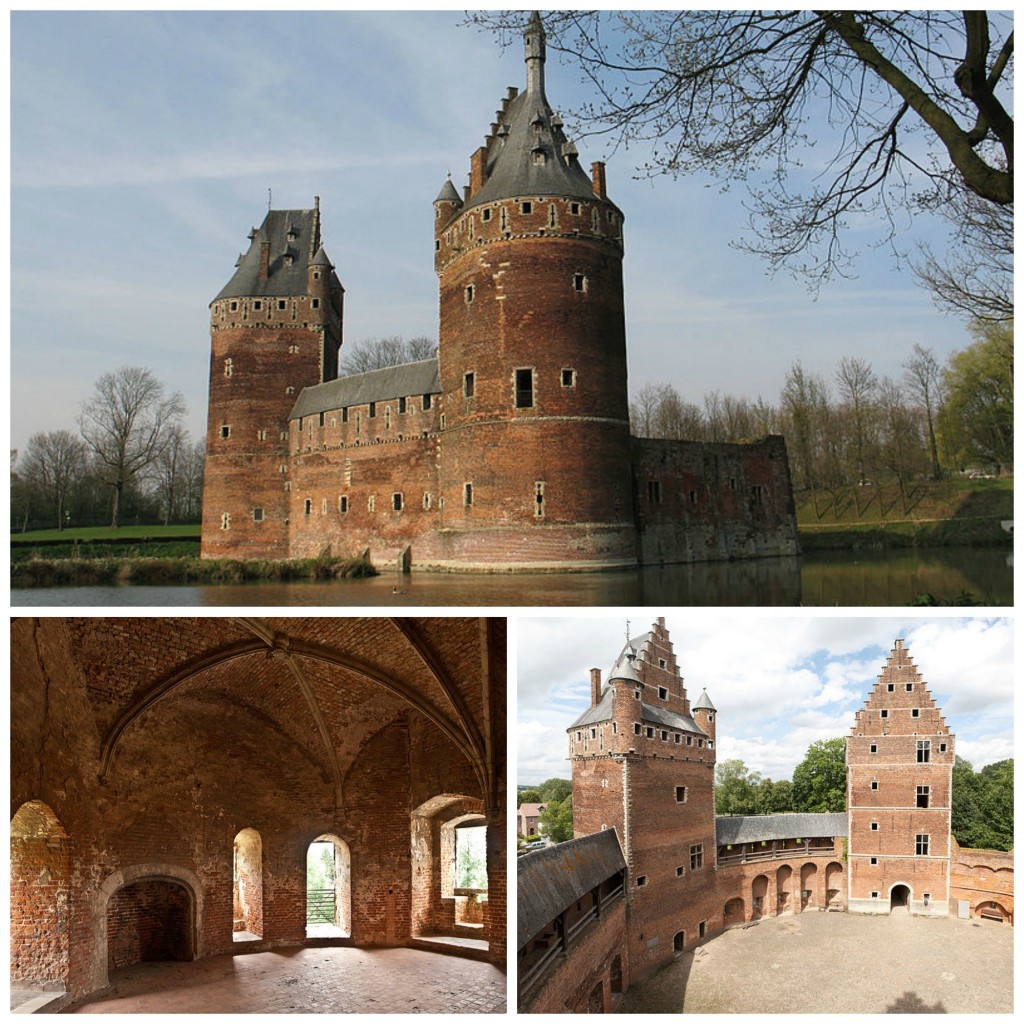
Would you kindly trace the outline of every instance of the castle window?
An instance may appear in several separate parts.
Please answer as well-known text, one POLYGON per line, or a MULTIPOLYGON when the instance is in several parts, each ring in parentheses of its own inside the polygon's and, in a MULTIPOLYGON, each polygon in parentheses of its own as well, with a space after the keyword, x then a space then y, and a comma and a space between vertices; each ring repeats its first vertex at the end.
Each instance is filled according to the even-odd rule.
POLYGON ((601 784, 602 788, 607 788, 608 786, 608 782, 606 778, 602 778, 601 780, 601 784))
POLYGON ((289 395, 295 393, 295 389, 294 386, 287 386, 284 393, 289 395))
POLYGON ((277 306, 278 310, 285 310, 287 305, 285 300, 279 299, 277 302, 277 306))
POLYGON ((694 871, 703 867, 703 844, 690 845, 690 870, 694 871))
POLYGON ((262 429, 257 431, 257 440, 263 441, 267 440, 268 431, 264 429, 262 429))
POLYGON ((641 693, 639 689, 635 689, 633 695, 636 700, 640 700, 641 698, 641 693))
POLYGON ((576 383, 576 372, 574 369, 566 368, 561 370, 561 386, 564 388, 568 388, 575 387, 576 383))
POLYGON ((521 205, 521 211, 524 215, 528 215, 532 214, 532 201, 523 201, 521 205))
MULTIPOLYGON (((666 700, 668 696, 668 691, 666 687, 658 687, 658 693, 659 699, 666 700)), ((664 663, 662 660, 661 667, 664 667, 664 663)))
POLYGON ((484 208, 481 213, 481 218, 483 222, 489 222, 491 218, 491 214, 492 212, 490 208, 484 208))
POLYGON ((930 836, 927 834, 917 834, 915 840, 915 855, 922 856, 927 856, 929 853, 929 846, 930 836))
POLYGON ((637 877, 637 887, 642 887, 646 885, 648 880, 648 875, 642 875, 637 877))
POLYGON ((298 354, 300 350, 298 345, 288 345, 288 354, 298 354))
POLYGON ((311 308, 315 310, 319 308, 319 304, 320 300, 317 298, 311 298, 311 308))
POLYGON ((617 723, 613 721, 612 724, 612 729, 613 735, 617 735, 617 723))
POLYGON ((592 727, 590 731, 590 738, 596 738, 597 736, 597 732, 596 727, 592 727))
POLYGON ((422 407, 424 411, 429 410, 431 407, 432 396, 429 394, 424 394, 422 398, 422 407))
POLYGON ((531 408, 534 404, 533 368, 517 368, 515 372, 515 408, 531 408))
POLYGON ((891 683, 887 685, 887 692, 894 692, 895 686, 893 683, 891 683))
POLYGON ((939 752, 945 753, 947 748, 947 747, 946 743, 940 743, 939 748, 939 752))
POLYGON ((881 709, 880 713, 880 717, 883 719, 887 719, 888 717, 888 709, 881 709))
POLYGON ((879 785, 877 780, 872 780, 870 785, 871 791, 877 791, 879 785))
POLYGON ((557 226, 556 209, 555 205, 551 204, 549 207, 549 227, 554 228, 557 226))
POLYGON ((230 379, 233 374, 233 359, 229 357, 224 360, 223 367, 223 374, 226 379, 230 379))
POLYGON ((431 507, 432 499, 430 492, 424 492, 422 502, 422 506, 425 511, 429 511, 431 507))
POLYGON ((710 740, 707 741, 707 746, 709 750, 714 748, 714 741, 710 740))
POLYGON ((911 714, 912 718, 920 718, 920 709, 916 709, 911 709, 911 714))
POLYGON ((534 494, 534 516, 537 518, 543 518, 545 509, 545 482, 536 480, 534 494))
POLYGON ((646 727, 646 738, 654 738, 654 733, 655 731, 653 727, 646 727))
POLYGON ((633 730, 635 735, 640 735, 641 727, 640 723, 633 723, 633 730))
POLYGON ((687 746, 692 746, 693 741, 693 737, 689 734, 686 739, 687 743, 687 746))
POLYGON ((665 659, 659 658, 659 668, 664 669, 666 668, 666 664, 667 664, 665 659))
POLYGON ((751 487, 751 503, 753 507, 762 506, 763 503, 764 489, 763 485, 757 484, 751 487))
POLYGON ((875 866, 878 864, 878 858, 876 857, 871 857, 870 860, 870 865, 875 866))
POLYGON ((466 286, 464 296, 466 304, 470 304, 473 302, 475 289, 473 285, 466 286))
POLYGON ((349 506, 349 500, 347 495, 339 496, 339 514, 347 514, 349 506))
POLYGON ((376 402, 370 402, 369 405, 368 414, 369 418, 376 418, 376 402))
POLYGON ((649 504, 661 504, 661 485, 659 480, 649 480, 647 483, 647 496, 649 504))
POLYGON ((676 877, 682 877, 684 874, 684 865, 680 865, 675 868, 676 877))
POLYGON ((870 894, 871 898, 875 899, 879 898, 879 892, 877 891, 872 891, 870 894))
POLYGON ((253 310, 262 310, 262 304, 261 300, 255 300, 253 303, 253 310))
POLYGON ((355 426, 355 432, 358 436, 361 432, 361 413, 357 411, 356 415, 355 426))
POLYGON ((595 234, 599 232, 600 227, 599 220, 599 213, 597 207, 593 207, 592 210, 592 229, 595 234))
POLYGON ((407 399, 404 397, 400 397, 398 400, 398 410, 399 414, 405 414, 407 410, 407 399))
POLYGON ((348 407, 343 407, 341 410, 341 422, 344 424, 348 422, 348 407))
POLYGON ((468 372, 464 374, 464 384, 463 388, 464 392, 464 397, 469 398, 473 397, 475 392, 475 376, 474 372, 468 372))
POLYGON ((577 202, 570 202, 570 213, 573 215, 579 215, 580 211, 580 204, 577 202))
POLYGON ((283 487, 284 492, 290 492, 292 489, 292 485, 290 480, 284 482, 283 487))
POLYGON ((326 515, 328 511, 328 500, 326 497, 322 499, 321 510, 321 515, 326 515))
POLYGON ((325 425, 325 413, 320 411, 319 416, 319 426, 322 427, 325 425))
POLYGON ((869 750, 871 754, 877 753, 877 744, 871 744, 869 750))
POLYGON ((221 518, 221 529, 226 530, 230 529, 230 525, 231 517, 229 512, 223 512, 221 518))
POLYGON ((506 209, 503 205, 500 209, 500 229, 505 232, 507 228, 507 214, 506 209))
POLYGON ((403 508, 403 494, 400 492, 396 492, 392 494, 392 507, 394 511, 401 511, 403 508))
POLYGON ((573 275, 573 287, 575 291, 582 293, 588 291, 588 278, 583 274, 577 273, 573 275))
POLYGON ((667 730, 661 730, 660 737, 662 742, 667 742, 668 738, 668 734, 667 730))
POLYGON ((279 467, 279 473, 283 475, 288 473, 288 464, 280 464, 279 467))
POLYGON ((238 310, 238 301, 231 301, 230 306, 230 310, 234 312, 238 310))
POLYGON ((872 822, 871 821, 870 826, 871 831, 878 831, 880 825, 876 822, 872 822))
POLYGON ((472 483, 468 482, 464 484, 463 496, 464 506, 472 506, 473 502, 473 487, 472 483))
POLYGON ((262 507, 255 507, 252 511, 252 517, 253 521, 258 522, 262 522, 264 518, 264 511, 262 507))
POLYGON ((677 744, 681 744, 682 738, 681 734, 677 733, 675 734, 674 735, 674 742, 677 744))
POLYGON ((907 683, 906 685, 905 683, 905 688, 906 692, 912 692, 913 688, 913 684, 911 683, 907 683))
POLYGON ((319 280, 320 276, 320 272, 318 270, 314 270, 313 275, 313 279, 315 280, 319 280))
POLYGON ((436 252, 440 251, 441 245, 440 239, 435 239, 435 250, 436 252))
POLYGON ((230 426, 225 424, 221 426, 220 431, 220 435, 221 439, 228 439, 230 436, 230 426))
POLYGON ((916 806, 919 808, 928 808, 930 795, 930 786, 916 786, 916 806))
POLYGON ((391 409, 390 405, 385 407, 385 414, 384 418, 385 422, 385 429, 390 429, 391 425, 391 409))
POLYGON ((698 747, 703 749, 704 745, 704 739, 702 738, 698 738, 698 747))
POLYGON ((544 166, 546 162, 546 155, 543 148, 537 146, 532 151, 532 161, 535 166, 544 166))
POLYGON ((675 799, 677 803, 685 803, 687 799, 687 787, 683 786, 675 786, 675 799))
POLYGON ((928 763, 930 760, 930 740, 919 740, 917 743, 917 763, 928 763))
POLYGON ((375 512, 375 495, 368 495, 367 506, 368 512, 372 513, 375 512))
POLYGON ((312 504, 312 500, 308 498, 304 502, 304 512, 307 517, 311 514, 312 504))

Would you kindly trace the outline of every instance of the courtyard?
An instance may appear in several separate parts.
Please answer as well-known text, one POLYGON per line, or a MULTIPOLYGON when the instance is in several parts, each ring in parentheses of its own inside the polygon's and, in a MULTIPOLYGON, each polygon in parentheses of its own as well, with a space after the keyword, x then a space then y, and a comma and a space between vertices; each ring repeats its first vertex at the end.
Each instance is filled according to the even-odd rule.
POLYGON ((755 925, 732 929, 693 950, 645 980, 631 986, 618 1010, 628 1013, 1008 1013, 1013 1009, 1013 930, 1006 925, 970 920, 912 917, 903 912, 881 917, 841 913, 805 913, 765 919, 755 925))

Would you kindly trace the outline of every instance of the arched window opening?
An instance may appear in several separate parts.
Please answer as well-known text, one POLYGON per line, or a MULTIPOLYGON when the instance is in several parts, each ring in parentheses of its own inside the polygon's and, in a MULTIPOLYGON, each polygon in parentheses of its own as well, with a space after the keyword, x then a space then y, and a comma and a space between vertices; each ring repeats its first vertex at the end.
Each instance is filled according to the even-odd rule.
POLYGON ((483 905, 487 900, 486 828, 481 819, 474 818, 452 827, 446 826, 442 827, 443 842, 453 861, 453 870, 451 874, 453 882, 451 895, 455 902, 455 924, 483 929, 483 905))
POLYGON ((141 878, 116 890, 107 907, 107 973, 141 962, 166 961, 188 961, 195 959, 192 938, 194 912, 192 894, 180 881, 161 878, 141 878))
POLYGON ((911 894, 910 888, 904 884, 898 884, 893 887, 890 893, 890 911, 897 909, 905 910, 909 909, 911 894))
POLYGON ((323 834, 313 841, 307 849, 306 891, 307 895, 306 934, 308 938, 351 937, 351 865, 349 848, 343 840, 334 835, 323 834))
POLYGON ((31 801, 22 805, 11 820, 11 866, 10 901, 11 932, 10 953, 10 979, 13 997, 18 992, 25 1002, 39 992, 62 993, 66 988, 69 964, 69 843, 67 834, 49 806, 40 801, 31 801))
POLYGON ((260 834, 252 828, 244 828, 236 835, 233 845, 233 939, 237 942, 252 941, 263 938, 263 892, 262 869, 262 844, 260 834))

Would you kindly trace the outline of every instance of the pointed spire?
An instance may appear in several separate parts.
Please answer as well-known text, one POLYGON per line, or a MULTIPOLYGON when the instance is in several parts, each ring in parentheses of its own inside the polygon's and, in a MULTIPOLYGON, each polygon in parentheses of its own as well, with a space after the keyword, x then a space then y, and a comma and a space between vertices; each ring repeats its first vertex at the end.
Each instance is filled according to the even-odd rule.
POLYGON ((714 711, 717 710, 708 696, 706 688, 704 688, 700 696, 693 706, 693 710, 700 710, 698 709, 714 711))
POLYGON ((461 200, 452 182, 449 174, 435 202, 453 202, 461 205, 461 200))
POLYGON ((542 96, 544 92, 544 65, 546 57, 546 36, 539 11, 533 11, 524 36, 525 46, 525 58, 527 65, 527 93, 542 96))

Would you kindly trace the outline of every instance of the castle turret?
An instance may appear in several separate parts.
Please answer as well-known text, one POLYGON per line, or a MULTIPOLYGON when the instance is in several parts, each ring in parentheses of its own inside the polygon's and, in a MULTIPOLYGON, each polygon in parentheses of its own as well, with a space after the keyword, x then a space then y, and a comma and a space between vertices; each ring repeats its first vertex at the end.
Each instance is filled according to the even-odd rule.
POLYGON ((341 337, 343 289, 321 244, 319 201, 309 210, 270 210, 260 227, 249 232, 249 249, 237 260, 235 273, 211 304, 211 359, 209 411, 203 509, 202 552, 205 557, 280 557, 288 550, 289 492, 289 414, 302 388, 335 378, 341 337))
POLYGON ((710 749, 715 749, 716 731, 715 722, 717 711, 710 699, 705 688, 692 709, 694 719, 708 737, 710 749))
POLYGON ((620 565, 635 562, 637 541, 633 509, 622 280, 622 213, 604 194, 604 183, 590 180, 544 91, 545 40, 540 15, 534 14, 525 33, 526 92, 510 89, 481 148, 472 157, 468 191, 462 199, 446 185, 435 203, 435 261, 440 280, 440 371, 444 408, 441 450, 442 522, 454 559, 463 563, 620 565))

